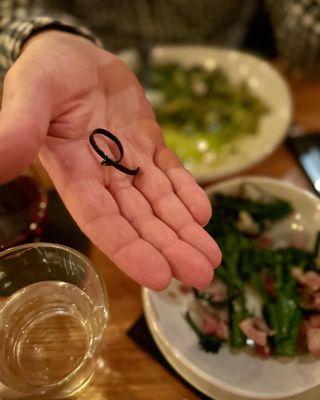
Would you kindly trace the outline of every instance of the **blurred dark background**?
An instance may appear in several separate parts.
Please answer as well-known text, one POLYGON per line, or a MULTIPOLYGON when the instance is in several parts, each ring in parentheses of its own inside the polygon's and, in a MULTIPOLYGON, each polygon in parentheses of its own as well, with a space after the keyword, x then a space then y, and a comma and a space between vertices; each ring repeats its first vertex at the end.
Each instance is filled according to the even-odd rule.
POLYGON ((264 2, 259 2, 256 6, 254 12, 253 17, 249 23, 248 29, 244 40, 243 47, 246 50, 270 59, 274 58, 278 55, 274 36, 271 23, 270 18, 265 6, 264 2))

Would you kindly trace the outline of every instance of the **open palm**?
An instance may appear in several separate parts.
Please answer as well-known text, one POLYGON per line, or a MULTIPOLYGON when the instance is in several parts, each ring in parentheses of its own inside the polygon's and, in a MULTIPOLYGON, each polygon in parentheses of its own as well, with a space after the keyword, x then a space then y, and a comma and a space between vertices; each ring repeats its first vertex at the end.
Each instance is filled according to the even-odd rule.
MULTIPOLYGON (((0 179, 4 181, 14 177, 30 164, 39 152, 41 161, 52 178, 65 204, 80 227, 101 250, 130 277, 143 285, 159 290, 165 287, 173 276, 185 283, 201 288, 211 282, 214 268, 220 263, 220 253, 216 244, 202 228, 208 221, 211 215, 210 203, 190 174, 184 169, 175 155, 166 147, 152 110, 137 80, 127 67, 113 55, 96 47, 88 41, 75 35, 53 31, 36 35, 27 45, 24 51, 5 79, 2 110, 0 116, 0 179), (89 145, 88 136, 94 128, 105 128, 117 135, 122 142, 125 152, 122 163, 131 168, 140 167, 140 173, 134 177, 128 176, 113 168, 100 166, 100 161, 89 145)), ((111 142, 103 142, 106 151, 116 156, 117 151, 111 142)))

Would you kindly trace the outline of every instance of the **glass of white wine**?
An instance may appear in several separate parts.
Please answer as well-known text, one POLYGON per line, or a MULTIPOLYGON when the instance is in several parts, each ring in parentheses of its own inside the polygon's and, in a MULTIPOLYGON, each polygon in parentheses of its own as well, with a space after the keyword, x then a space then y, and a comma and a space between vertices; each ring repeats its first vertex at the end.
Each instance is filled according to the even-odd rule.
POLYGON ((75 250, 61 245, 42 243, 33 243, 10 248, 0 253, 0 399, 49 399, 70 397, 77 393, 87 385, 94 373, 108 319, 108 303, 104 282, 87 258, 75 250))

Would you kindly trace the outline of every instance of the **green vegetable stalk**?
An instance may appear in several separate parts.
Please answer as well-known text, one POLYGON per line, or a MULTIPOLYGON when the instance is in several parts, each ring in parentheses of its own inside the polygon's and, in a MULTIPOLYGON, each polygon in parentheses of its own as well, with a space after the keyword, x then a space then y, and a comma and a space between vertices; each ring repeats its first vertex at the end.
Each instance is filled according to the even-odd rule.
POLYGON ((245 347, 246 339, 239 326, 240 322, 248 317, 249 314, 246 308, 244 289, 244 282, 239 271, 239 265, 241 258, 241 252, 249 248, 250 246, 249 240, 237 233, 230 233, 229 235, 218 238, 217 239, 223 255, 223 260, 220 277, 224 280, 228 287, 228 288, 230 323, 230 342, 232 347, 237 348, 245 347))
MULTIPOLYGON (((281 199, 268 197, 268 200, 255 201, 239 196, 229 196, 222 194, 216 194, 212 200, 215 212, 206 229, 217 241, 222 251, 224 261, 216 273, 228 287, 228 298, 230 337, 230 345, 235 348, 243 348, 246 344, 246 339, 239 326, 242 321, 249 317, 245 297, 245 284, 249 284, 261 297, 265 319, 273 333, 268 340, 275 354, 281 356, 295 356, 298 352, 298 340, 302 318, 307 311, 303 310, 300 305, 301 294, 298 290, 298 285, 291 272, 292 268, 298 267, 304 270, 319 270, 320 242, 320 233, 317 234, 315 245, 311 251, 290 247, 279 249, 267 249, 259 247, 259 240, 254 239, 244 232, 240 231, 237 222, 240 213, 245 211, 260 228, 260 234, 266 230, 272 222, 278 221, 290 214, 292 210, 291 204, 281 199)), ((205 295, 197 295, 202 300, 207 300, 205 295)))

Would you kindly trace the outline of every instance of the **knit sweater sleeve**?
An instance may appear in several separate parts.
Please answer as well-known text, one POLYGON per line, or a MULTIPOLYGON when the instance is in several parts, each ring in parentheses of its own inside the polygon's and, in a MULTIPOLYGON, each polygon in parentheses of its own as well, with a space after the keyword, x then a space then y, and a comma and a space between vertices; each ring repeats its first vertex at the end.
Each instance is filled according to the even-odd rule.
POLYGON ((99 40, 90 30, 83 26, 72 16, 63 12, 61 9, 56 9, 48 8, 43 1, 25 0, 0 0, 0 68, 4 70, 8 69, 15 61, 19 57, 23 43, 31 36, 40 31, 48 29, 56 29, 81 35, 91 40, 101 47, 101 44, 99 40))

